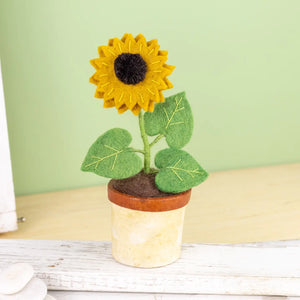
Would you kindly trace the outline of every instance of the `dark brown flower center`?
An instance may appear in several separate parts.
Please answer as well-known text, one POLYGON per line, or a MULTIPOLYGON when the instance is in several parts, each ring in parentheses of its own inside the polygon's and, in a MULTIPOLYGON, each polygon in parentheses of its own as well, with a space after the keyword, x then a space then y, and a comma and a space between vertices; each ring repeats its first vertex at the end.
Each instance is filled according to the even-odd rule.
POLYGON ((133 85, 137 84, 145 79, 145 76, 147 71, 147 67, 146 63, 143 59, 140 54, 122 53, 115 59, 114 63, 114 67, 115 73, 118 79, 124 83, 133 85))

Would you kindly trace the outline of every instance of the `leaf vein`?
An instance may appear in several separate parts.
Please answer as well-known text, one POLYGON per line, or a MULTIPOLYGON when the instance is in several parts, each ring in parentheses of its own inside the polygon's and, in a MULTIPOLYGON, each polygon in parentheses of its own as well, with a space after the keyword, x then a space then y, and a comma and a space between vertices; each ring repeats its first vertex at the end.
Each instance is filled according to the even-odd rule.
POLYGON ((175 113, 179 111, 183 108, 184 110, 184 107, 183 107, 179 109, 178 108, 180 104, 182 101, 183 97, 182 96, 178 102, 178 99, 175 97, 176 106, 170 118, 168 118, 168 116, 166 112, 165 110, 165 112, 167 116, 168 120, 168 121, 165 128, 167 130, 170 125, 171 122, 174 117, 175 113))
POLYGON ((117 151, 121 151, 119 150, 114 148, 108 145, 104 144, 104 148, 105 147, 109 149, 113 150, 117 152, 117 151))
POLYGON ((185 122, 182 121, 178 122, 170 123, 169 127, 170 126, 174 125, 185 124, 183 123, 185 122))
POLYGON ((177 166, 181 161, 181 159, 180 159, 172 166, 167 167, 168 169, 172 169, 171 170, 177 177, 182 179, 177 172, 182 171, 180 172, 184 172, 188 174, 189 174, 193 179, 195 174, 202 174, 203 172, 197 169, 197 168, 193 170, 189 170, 177 167, 177 166))
POLYGON ((176 171, 172 169, 173 173, 178 177, 180 181, 184 181, 183 180, 176 171))
POLYGON ((124 152, 124 150, 115 150, 117 151, 113 153, 103 157, 91 156, 92 158, 97 159, 97 160, 91 163, 86 165, 85 167, 89 167, 93 165, 95 165, 95 171, 98 167, 100 162, 102 162, 102 161, 111 157, 115 156, 115 157, 112 168, 113 169, 115 164, 116 158, 120 153, 124 152))
POLYGON ((165 108, 163 108, 163 109, 168 121, 169 121, 169 117, 167 112, 165 108))

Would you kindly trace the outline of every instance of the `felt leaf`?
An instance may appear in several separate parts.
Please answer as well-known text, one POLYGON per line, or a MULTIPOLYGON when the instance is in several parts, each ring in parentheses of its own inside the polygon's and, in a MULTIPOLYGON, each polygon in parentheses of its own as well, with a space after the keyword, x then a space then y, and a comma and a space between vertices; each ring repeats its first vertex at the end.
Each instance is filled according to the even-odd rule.
POLYGON ((127 178, 136 174, 142 169, 142 162, 139 156, 128 147, 131 142, 132 138, 130 134, 126 129, 115 128, 108 131, 99 137, 90 148, 82 164, 81 169, 83 171, 92 172, 100 176, 117 179, 127 178))
POLYGON ((145 124, 145 128, 147 135, 152 136, 160 134, 164 135, 166 137, 166 141, 169 146, 173 148, 179 149, 185 146, 189 141, 192 135, 193 129, 193 118, 191 109, 189 104, 186 98, 185 92, 181 92, 165 99, 165 102, 156 104, 153 112, 146 112, 144 116, 145 124))
POLYGON ((204 170, 192 156, 185 151, 171 148, 167 148, 158 152, 155 158, 155 164, 159 171, 155 178, 156 186, 161 190, 165 192, 177 193, 185 191, 193 187, 198 185, 202 182, 208 177, 208 173, 204 170))

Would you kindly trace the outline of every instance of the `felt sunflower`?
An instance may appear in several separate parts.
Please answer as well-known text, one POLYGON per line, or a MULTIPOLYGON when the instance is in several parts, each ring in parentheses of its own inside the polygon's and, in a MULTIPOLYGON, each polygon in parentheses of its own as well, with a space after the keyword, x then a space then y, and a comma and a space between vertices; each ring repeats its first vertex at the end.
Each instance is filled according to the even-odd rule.
POLYGON ((175 67, 166 64, 168 51, 161 51, 156 39, 147 42, 144 36, 140 34, 134 38, 131 34, 126 33, 121 40, 117 38, 110 39, 107 46, 99 46, 98 51, 100 57, 95 59, 91 60, 91 64, 95 67, 96 71, 90 79, 90 82, 97 85, 95 97, 104 99, 103 108, 116 107, 119 113, 122 113, 129 109, 137 116, 141 110, 153 112, 155 102, 164 102, 164 98, 162 91, 173 87, 172 83, 166 77, 171 74, 175 67))

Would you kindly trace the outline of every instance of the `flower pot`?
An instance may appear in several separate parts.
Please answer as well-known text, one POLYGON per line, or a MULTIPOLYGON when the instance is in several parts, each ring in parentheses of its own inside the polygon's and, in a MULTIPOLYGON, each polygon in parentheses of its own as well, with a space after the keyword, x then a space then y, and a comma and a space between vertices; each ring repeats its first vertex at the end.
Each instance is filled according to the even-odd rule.
POLYGON ((190 199, 191 189, 185 192, 164 197, 138 197, 122 193, 113 188, 113 180, 108 183, 108 197, 111 202, 112 208, 112 254, 116 261, 126 265, 145 268, 150 268, 163 266, 171 263, 177 260, 180 256, 181 251, 182 235, 185 207, 190 199))

